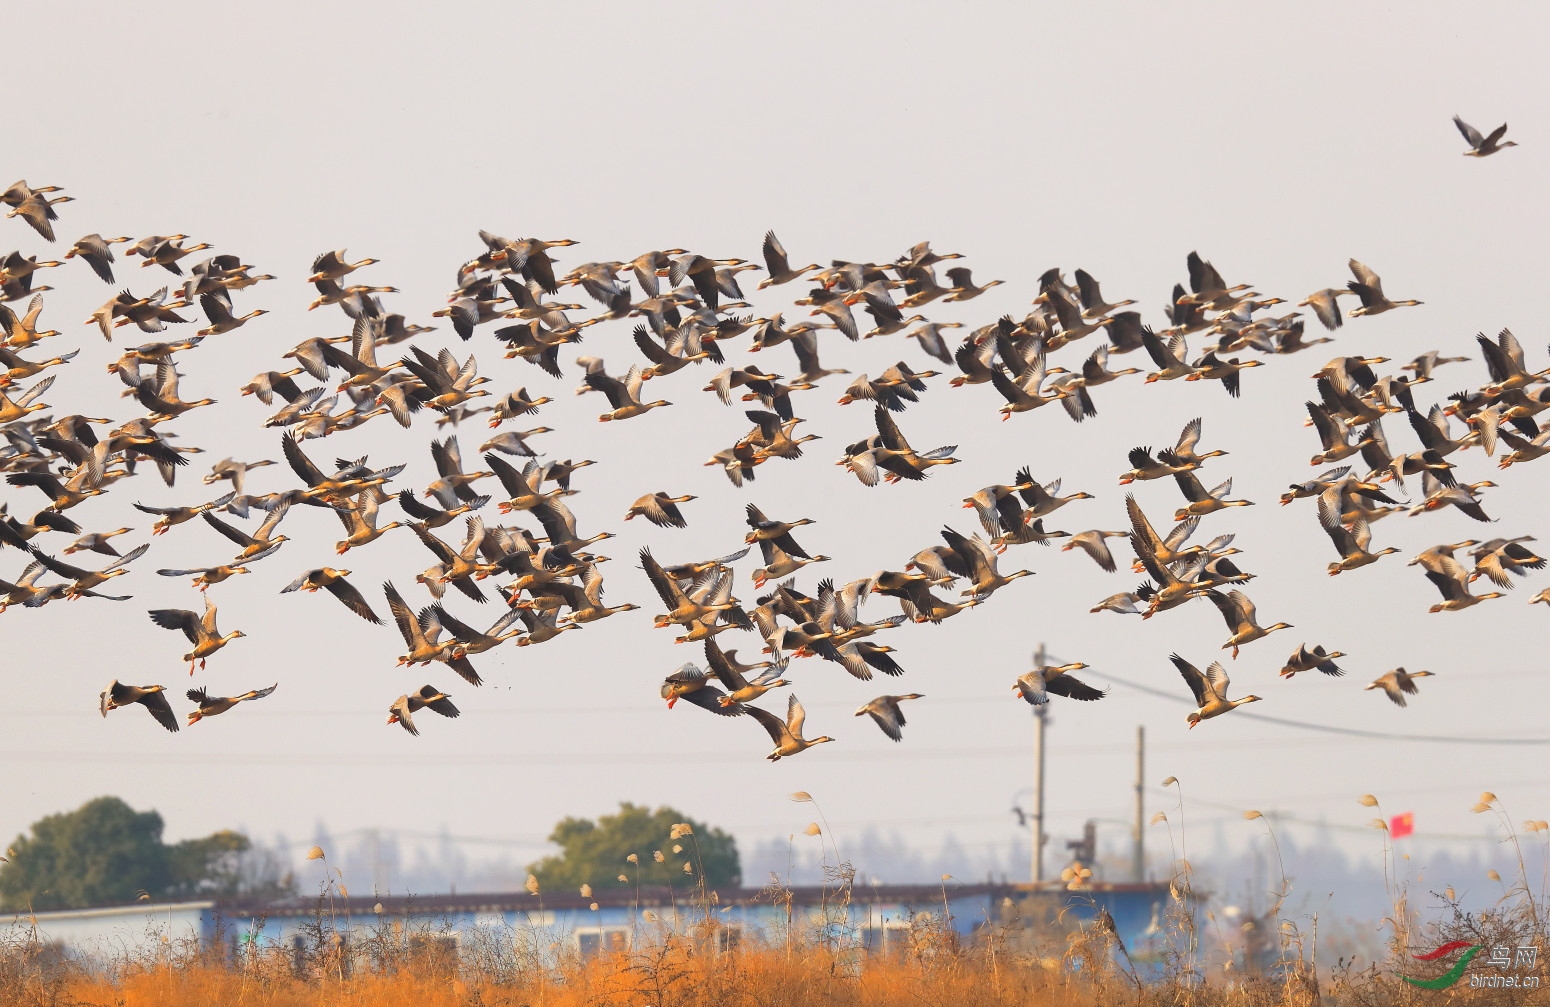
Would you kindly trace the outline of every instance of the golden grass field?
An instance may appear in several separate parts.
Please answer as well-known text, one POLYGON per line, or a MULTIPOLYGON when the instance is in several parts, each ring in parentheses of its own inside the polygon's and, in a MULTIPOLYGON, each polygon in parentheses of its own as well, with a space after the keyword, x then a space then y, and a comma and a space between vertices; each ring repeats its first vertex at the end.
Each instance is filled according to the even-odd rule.
POLYGON ((105 959, 78 960, 35 940, 23 918, 0 938, 0 1003, 8 1007, 202 1007, 237 1005, 280 1007, 411 1005, 419 1007, 799 1007, 892 1007, 896 1005, 1103 1007, 1122 1005, 1340 1007, 1423 1006, 1442 1004, 1550 1004, 1550 993, 1540 990, 1471 989, 1466 981, 1445 990, 1418 989, 1399 980, 1397 972, 1433 977, 1444 968, 1417 966, 1408 953, 1460 938, 1475 943, 1546 935, 1543 902, 1520 885, 1488 913, 1457 913, 1421 925, 1399 895, 1391 918, 1389 959, 1314 968, 1317 923, 1284 921, 1277 962, 1253 976, 1201 946, 1193 924, 1181 915, 1167 921, 1168 952, 1156 961, 1134 964, 1100 920, 1050 940, 1008 927, 989 928, 972 941, 961 940, 943 916, 923 914, 888 954, 871 953, 843 928, 769 933, 727 949, 711 912, 679 930, 643 926, 630 947, 583 959, 561 935, 540 927, 507 928, 449 939, 447 929, 387 921, 353 929, 347 945, 341 944, 321 898, 314 928, 302 947, 251 947, 234 960, 228 943, 202 947, 195 942, 161 941, 105 959))

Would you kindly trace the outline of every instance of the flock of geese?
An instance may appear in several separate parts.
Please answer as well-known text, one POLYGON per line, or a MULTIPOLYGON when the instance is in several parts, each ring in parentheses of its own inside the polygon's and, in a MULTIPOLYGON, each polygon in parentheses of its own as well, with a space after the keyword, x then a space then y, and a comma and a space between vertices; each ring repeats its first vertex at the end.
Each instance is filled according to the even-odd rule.
MULTIPOLYGON (((1250 369, 1333 339, 1306 333, 1307 316, 1224 276, 1193 251, 1156 330, 1079 268, 1071 285, 1058 267, 1039 275, 1031 312, 970 328, 917 313, 934 302, 969 302, 992 287, 923 242, 890 261, 794 265, 773 231, 764 237, 762 263, 667 248, 627 260, 561 265, 556 254, 577 242, 481 234, 438 316, 465 342, 482 335, 555 380, 580 371, 576 394, 599 393, 611 424, 675 406, 646 387, 746 402, 747 430, 707 460, 738 488, 755 482, 766 462, 798 460, 817 435, 798 432, 801 395, 846 372, 819 363, 823 341, 905 337, 934 362, 929 370, 901 361, 848 381, 839 402, 870 404, 873 433, 846 446, 836 463, 866 486, 919 481, 959 461, 955 444, 917 448, 906 435, 909 407, 936 384, 988 387, 1004 420, 1053 405, 1078 424, 1096 415, 1107 385, 1124 380, 1217 382, 1236 398, 1250 369), (800 318, 743 316, 745 272, 762 273, 758 289, 798 283, 800 318), (564 354, 589 328, 612 320, 631 325, 633 349, 587 335, 587 355, 564 354), (781 374, 752 364, 752 354, 787 347, 781 374), (642 358, 610 371, 597 347, 642 358), (562 288, 583 294, 591 306, 559 300, 562 288), (678 375, 708 364, 709 380, 678 375)), ((552 400, 549 395, 492 391, 474 356, 427 346, 429 329, 388 310, 379 297, 395 288, 352 282, 374 259, 351 261, 343 249, 318 255, 306 280, 318 293, 307 309, 341 308, 350 334, 304 340, 238 389, 269 409, 282 460, 217 461, 201 483, 214 488, 176 507, 133 506, 154 518, 152 538, 195 523, 212 530, 209 566, 155 571, 193 581, 203 604, 148 612, 153 625, 186 636, 190 676, 245 634, 220 630, 213 596, 227 579, 277 567, 288 520, 332 512, 343 527, 336 554, 370 546, 389 532, 408 553, 423 545, 431 564, 413 577, 418 608, 391 579, 371 598, 339 567, 292 563, 279 592, 327 592, 355 617, 379 626, 378 598, 405 643, 399 665, 448 668, 471 687, 482 683, 472 659, 502 646, 532 647, 639 606, 604 604, 600 530, 585 535, 565 498, 577 496, 589 459, 546 460, 532 442, 551 428, 508 429, 552 400), (374 421, 409 428, 429 418, 454 430, 428 445, 439 477, 427 487, 389 487, 405 465, 376 466, 366 457, 321 464, 306 443, 374 421), (493 430, 474 466, 464 462, 457 429, 478 416, 493 430), (493 592, 501 615, 483 630, 454 614, 453 595, 484 604, 493 592), (289 488, 250 494, 247 480, 267 465, 284 474, 289 488)), ((815 517, 770 515, 748 502, 743 549, 714 557, 668 564, 643 547, 637 560, 661 602, 652 624, 703 650, 660 685, 669 709, 680 699, 720 717, 748 716, 770 735, 775 761, 834 739, 805 735, 805 709, 792 693, 782 716, 758 701, 790 683, 792 659, 818 657, 862 681, 905 674, 884 634, 906 623, 940 623, 989 600, 1032 571, 1002 569, 1008 549, 1057 541, 1116 574, 1113 540, 1126 540, 1146 581, 1091 608, 1149 619, 1203 598, 1222 614, 1231 655, 1290 625, 1260 621, 1229 533, 1196 536, 1203 521, 1253 501, 1233 498, 1230 477, 1207 488, 1204 467, 1227 452, 1202 449, 1202 421, 1193 419, 1170 447, 1134 446, 1119 483, 1172 480, 1181 495, 1171 528, 1159 525, 1127 494, 1127 527, 1069 532, 1045 527, 1057 510, 1092 496, 1037 479, 1027 466, 962 498, 980 526, 967 532, 952 527, 894 568, 845 582, 804 569, 831 561, 798 542, 815 517), (751 600, 737 598, 734 565, 757 548, 751 600), (763 647, 754 661, 725 645, 727 632, 754 632, 763 647), (863 611, 877 597, 899 603, 891 616, 863 611)), ((186 262, 211 246, 177 235, 108 238, 90 233, 53 261, 14 252, 0 259, 0 469, 11 492, 0 508, 0 557, 15 549, 20 567, 0 583, 0 611, 70 599, 129 600, 108 590, 151 546, 117 547, 130 528, 87 531, 89 501, 149 468, 170 487, 198 448, 181 443, 173 428, 213 400, 183 398, 179 365, 266 312, 237 309, 238 292, 271 278, 229 253, 186 262), (121 288, 84 322, 111 342, 133 328, 146 336, 109 366, 141 413, 117 418, 59 411, 44 400, 77 351, 48 356, 39 273, 79 257, 110 290, 130 258, 178 280, 146 297, 121 288)), ((1397 550, 1372 548, 1374 523, 1392 514, 1456 510, 1483 523, 1485 482, 1461 483, 1450 459, 1477 446, 1505 468, 1550 454, 1550 435, 1535 418, 1550 406, 1550 370, 1531 371, 1520 343, 1508 332, 1476 338, 1487 380, 1427 406, 1415 394, 1442 367, 1466 360, 1430 351, 1385 374, 1383 357, 1336 356, 1317 371, 1306 412, 1320 443, 1317 477, 1291 485, 1280 504, 1309 500, 1336 553, 1328 575, 1352 573, 1397 550), (1415 434, 1414 451, 1389 446, 1384 419, 1415 434)), ((1545 567, 1525 536, 1435 545, 1412 559, 1442 596, 1432 612, 1455 612, 1498 597, 1528 572, 1545 567), (1503 591, 1474 593, 1482 575, 1503 591)), ((1372 268, 1351 259, 1351 280, 1299 300, 1324 330, 1421 302, 1390 299, 1372 268)), ((1031 704, 1102 699, 1076 662, 1036 667, 1017 678, 1013 691, 1031 704)), ((1221 660, 1201 669, 1176 653, 1170 658, 1196 701, 1190 727, 1260 698, 1234 697, 1221 660)), ((165 686, 112 683, 100 694, 101 713, 139 704, 170 732, 181 727, 165 686)), ((15 183, 0 199, 52 243, 60 188, 15 183)), ((448 693, 429 684, 390 703, 388 721, 417 736, 416 713, 460 716, 448 693)), ((664 529, 686 528, 693 494, 645 493, 625 514, 664 529)), ((856 709, 898 742, 912 693, 880 695, 856 709)), ((275 684, 226 697, 191 688, 189 724, 272 694, 275 684)), ((1279 673, 1341 676, 1340 651, 1301 644, 1279 673)), ((1369 684, 1403 707, 1429 672, 1398 668, 1369 684)), ((1500 151, 1505 125, 1486 138, 1456 118, 1476 157, 1500 151)))

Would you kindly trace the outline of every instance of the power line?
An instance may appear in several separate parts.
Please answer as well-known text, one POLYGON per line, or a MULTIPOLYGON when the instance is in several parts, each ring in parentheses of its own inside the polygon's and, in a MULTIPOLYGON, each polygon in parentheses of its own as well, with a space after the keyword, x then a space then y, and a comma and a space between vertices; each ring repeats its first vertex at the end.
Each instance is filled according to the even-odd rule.
MULTIPOLYGON (((1234 716, 1263 722, 1332 734, 1373 739, 1464 744, 1529 746, 1550 745, 1550 738, 1521 738, 1421 735, 1381 732, 1301 721, 1242 711, 1234 716)), ((1107 673, 1100 673, 1115 683, 1175 702, 1194 706, 1193 701, 1173 693, 1126 680, 1107 673)))

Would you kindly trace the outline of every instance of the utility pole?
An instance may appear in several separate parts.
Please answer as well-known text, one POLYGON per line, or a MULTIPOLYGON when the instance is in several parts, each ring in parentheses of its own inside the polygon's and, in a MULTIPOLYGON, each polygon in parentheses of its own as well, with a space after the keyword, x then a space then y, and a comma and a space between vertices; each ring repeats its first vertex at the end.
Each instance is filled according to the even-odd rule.
MULTIPOLYGON (((1034 883, 1044 881, 1042 850, 1045 842, 1044 820, 1045 816, 1045 740, 1048 703, 1034 706, 1035 730, 1034 775, 1033 787, 1034 791, 1033 810, 1031 817, 1031 875, 1034 883)), ((1043 667, 1047 663, 1045 645, 1041 642, 1037 646, 1034 656, 1035 667, 1043 667)))
POLYGON ((1143 883, 1146 879, 1145 875, 1144 816, 1144 762, 1145 734, 1144 725, 1137 725, 1135 800, 1135 815, 1133 837, 1133 855, 1132 880, 1137 883, 1143 883))

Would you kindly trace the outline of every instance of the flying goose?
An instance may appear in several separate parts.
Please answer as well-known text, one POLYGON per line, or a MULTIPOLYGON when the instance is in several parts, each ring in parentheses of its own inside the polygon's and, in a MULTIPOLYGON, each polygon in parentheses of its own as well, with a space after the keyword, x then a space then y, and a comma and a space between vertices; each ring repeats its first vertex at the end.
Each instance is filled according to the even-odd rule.
POLYGON ((100 713, 104 718, 112 710, 135 704, 142 705, 153 717, 160 724, 170 732, 177 733, 180 729, 180 725, 165 695, 165 686, 153 685, 141 687, 125 685, 115 679, 101 692, 99 704, 100 713))
POLYGON ((127 565, 142 556, 149 549, 149 544, 145 543, 98 570, 90 571, 67 564, 44 553, 33 550, 33 554, 38 562, 57 575, 70 579, 72 582, 64 593, 70 600, 81 597, 112 578, 129 573, 127 565))
POLYGON ((362 594, 345 579, 352 571, 325 567, 309 570, 287 586, 281 589, 280 593, 291 593, 302 589, 312 594, 321 589, 325 589, 351 611, 370 623, 380 625, 382 621, 373 611, 362 594))
POLYGON ((246 635, 241 630, 222 635, 216 624, 217 608, 206 595, 203 617, 189 610, 162 609, 149 611, 150 620, 162 628, 182 631, 195 648, 181 659, 189 662, 189 675, 194 673, 196 663, 201 670, 205 667, 207 658, 223 648, 228 642, 246 635))
MULTIPOLYGON (((90 551, 116 558, 121 555, 109 540, 114 537, 120 536, 131 532, 132 528, 125 527, 106 532, 82 534, 63 550, 63 554, 68 555, 83 551, 90 551)), ((2 542, 4 536, 0 536, 2 542)))
POLYGON ((1338 298, 1354 293, 1351 289, 1337 288, 1325 288, 1308 295, 1305 299, 1299 302, 1297 306, 1311 308, 1319 321, 1327 330, 1333 331, 1343 325, 1343 318, 1338 303, 1338 298))
POLYGON ((705 639, 705 654, 709 668, 727 690, 727 694, 717 698, 717 702, 724 707, 753 700, 778 687, 791 685, 790 681, 779 676, 779 668, 767 664, 763 673, 750 681, 739 667, 733 664, 728 654, 735 656, 735 651, 724 652, 713 639, 705 639))
POLYGON ((1425 571, 1442 573, 1449 576, 1464 576, 1467 572, 1453 556, 1455 551, 1475 546, 1479 544, 1476 540, 1465 540, 1455 543, 1437 545, 1424 550, 1406 564, 1412 566, 1421 565, 1425 571))
POLYGON ((468 654, 476 654, 495 649, 507 640, 517 637, 521 629, 506 630, 516 622, 524 610, 513 608, 499 618, 488 630, 481 632, 455 618, 440 603, 432 606, 438 623, 456 639, 461 650, 468 654))
POLYGON ((685 528, 687 523, 677 505, 695 500, 696 496, 689 494, 676 497, 668 496, 665 490, 639 497, 632 505, 624 518, 627 522, 637 516, 644 516, 653 524, 659 527, 685 528))
POLYGON ((265 698, 274 692, 278 683, 264 689, 252 690, 233 697, 211 697, 205 688, 189 689, 186 694, 188 699, 198 704, 198 709, 187 714, 188 722, 191 725, 202 719, 226 712, 241 702, 265 698))
POLYGON ((1230 649, 1235 660, 1241 646, 1260 639, 1277 630, 1294 627, 1290 624, 1281 622, 1262 628, 1257 624, 1255 607, 1248 597, 1236 589, 1226 594, 1215 590, 1208 590, 1203 593, 1220 611, 1232 635, 1221 649, 1230 649))
POLYGON ((1163 543, 1132 496, 1126 495, 1127 508, 1132 524, 1131 544, 1142 567, 1156 582, 1156 586, 1145 585, 1135 593, 1149 604, 1142 619, 1149 619, 1157 613, 1180 605, 1199 594, 1203 588, 1202 584, 1180 578, 1159 556, 1158 549, 1163 543))
POLYGON ((249 463, 236 461, 229 456, 213 465, 210 473, 203 477, 203 483, 207 485, 229 480, 235 493, 242 494, 246 473, 256 468, 274 465, 274 460, 264 459, 249 463))
POLYGON ((267 514, 257 529, 251 534, 242 531, 216 517, 207 510, 200 515, 207 524, 242 548, 234 559, 240 561, 249 560, 262 553, 266 555, 276 546, 288 540, 286 536, 274 534, 278 525, 288 513, 290 502, 285 500, 267 514))
POLYGON ((811 556, 790 554, 781 547, 779 538, 758 540, 764 564, 750 573, 756 588, 762 588, 767 581, 785 577, 806 565, 829 561, 830 557, 823 555, 811 556))
MULTIPOLYGON (((48 197, 43 194, 52 191, 58 191, 58 187, 47 187, 30 191, 16 200, 7 199, 3 201, 15 208, 6 214, 7 218, 20 216, 46 240, 52 243, 55 239, 52 222, 58 218, 52 206, 64 202, 73 201, 74 197, 68 196, 48 197)), ((13 186, 6 194, 16 193, 19 186, 13 186)), ((19 183, 20 188, 25 188, 24 184, 19 183)))
POLYGON ((153 507, 136 502, 132 506, 145 513, 158 515, 158 519, 154 524, 152 530, 153 536, 165 534, 171 527, 187 522, 209 511, 229 504, 236 496, 236 492, 232 491, 215 500, 193 506, 153 507))
POLYGON ((1159 457, 1154 458, 1149 447, 1139 446, 1131 449, 1127 457, 1131 464, 1131 469, 1119 477, 1119 485, 1127 485, 1137 481, 1155 480, 1170 477, 1190 466, 1175 463, 1180 459, 1169 449, 1163 449, 1157 453, 1159 457))
POLYGON ((1133 300, 1124 300, 1114 303, 1107 303, 1102 297, 1099 282, 1083 269, 1077 268, 1074 273, 1082 308, 1082 317, 1091 320, 1099 319, 1123 307, 1137 303, 1133 300))
POLYGON ((1438 569, 1425 569, 1426 576, 1443 596, 1443 601, 1430 607, 1429 612, 1458 611, 1471 607, 1485 600, 1505 597, 1501 592, 1492 592, 1480 595, 1473 595, 1469 589, 1469 574, 1462 564, 1450 556, 1442 558, 1438 569))
POLYGON ((1104 599, 1088 611, 1094 614, 1104 611, 1112 611, 1118 614, 1141 614, 1141 609, 1136 606, 1142 599, 1138 594, 1131 592, 1123 592, 1104 599))
POLYGON ((1475 569, 1470 575, 1471 582, 1483 575, 1489 577, 1498 586, 1510 589, 1514 586, 1512 578, 1508 576, 1509 572, 1521 577, 1526 575, 1525 571, 1543 569, 1548 561, 1520 543, 1534 540, 1534 536, 1522 536, 1512 539, 1495 539, 1482 543, 1470 553, 1476 561, 1475 569))
POLYGON ((411 736, 419 736, 419 731, 412 719, 412 713, 428 708, 444 717, 455 718, 460 717, 460 712, 447 695, 428 683, 416 693, 403 695, 397 698, 390 707, 387 724, 399 723, 411 736))
POLYGON ((976 534, 968 538, 949 527, 944 527, 941 534, 948 546, 957 556, 972 583, 961 594, 983 600, 1012 581, 1033 574, 1032 570, 1021 570, 1002 576, 997 569, 996 553, 989 543, 976 534))
POLYGON ((1341 460, 1359 453, 1365 448, 1374 444, 1376 425, 1366 428, 1360 438, 1353 442, 1353 433, 1349 425, 1342 417, 1332 414, 1322 405, 1309 400, 1304 403, 1312 423, 1318 433, 1324 450, 1310 459, 1310 465, 1322 465, 1341 460))
POLYGON ((1187 347, 1182 333, 1172 336, 1167 344, 1163 343, 1160 337, 1148 329, 1143 333, 1143 346, 1159 370, 1146 374, 1145 383, 1153 383, 1163 380, 1173 380, 1187 377, 1195 372, 1195 368, 1187 363, 1187 347))
POLYGON ((877 697, 855 711, 855 716, 869 715, 887 737, 896 742, 902 741, 901 728, 907 724, 899 704, 903 701, 924 698, 922 694, 911 693, 903 695, 885 695, 877 697))
POLYGON ((756 286, 759 290, 770 286, 783 284, 800 278, 807 272, 821 268, 818 264, 812 264, 796 269, 790 266, 787 252, 773 231, 769 229, 763 239, 763 255, 769 275, 756 286))
POLYGON ((352 263, 346 260, 346 248, 319 254, 312 263, 312 272, 305 281, 314 284, 324 280, 337 280, 358 269, 379 262, 380 260, 368 258, 352 263))
POLYGON ((1227 495, 1231 492, 1233 480, 1230 478, 1208 491, 1192 471, 1174 472, 1174 479, 1188 502, 1185 506, 1176 511, 1175 520, 1180 521, 1192 516, 1204 516, 1226 508, 1252 506, 1252 501, 1227 499, 1227 495))
MULTIPOLYGON (((687 627, 697 621, 709 618, 717 612, 729 610, 735 607, 734 602, 714 603, 708 602, 704 603, 693 600, 694 587, 687 593, 674 578, 670 577, 651 553, 649 548, 643 547, 639 553, 642 568, 669 612, 657 615, 654 620, 656 627, 662 628, 675 623, 687 627)), ((707 571, 701 579, 720 576, 714 571, 707 571)))
POLYGON ((1187 257, 1187 265, 1192 293, 1180 299, 1187 303, 1221 311, 1227 310, 1243 299, 1233 296, 1250 289, 1248 284, 1240 284, 1228 287, 1218 270, 1209 262, 1200 257, 1197 251, 1192 251, 1187 257))
POLYGON ((1041 706, 1047 703, 1050 694, 1082 701, 1093 701, 1103 698, 1108 693, 1096 689, 1072 677, 1069 672, 1090 667, 1081 661, 1055 666, 1044 666, 1036 667, 1018 677, 1012 691, 1019 694, 1030 705, 1041 706))
POLYGON ((1230 684, 1228 674, 1219 662, 1213 662, 1204 673, 1177 654, 1172 654, 1170 659, 1189 686, 1199 709, 1189 714, 1186 719, 1191 730, 1202 721, 1222 715, 1239 706, 1252 702, 1260 701, 1261 697, 1249 695, 1230 701, 1225 697, 1230 684))
POLYGON ((639 366, 632 366, 623 379, 613 378, 600 369, 588 372, 584 379, 586 387, 603 392, 613 408, 611 412, 599 415, 599 421, 604 422, 628 419, 641 415, 655 408, 673 404, 665 400, 660 400, 644 403, 640 400, 640 393, 644 380, 643 374, 639 366))
POLYGON ((845 455, 837 464, 846 466, 866 486, 875 486, 879 478, 878 468, 886 472, 885 480, 892 484, 905 479, 916 481, 925 479, 931 467, 958 463, 962 460, 952 457, 957 445, 944 446, 919 454, 910 445, 887 410, 880 405, 874 409, 874 420, 879 432, 877 436, 848 446, 845 455))
POLYGON ((772 762, 784 757, 794 756, 818 744, 833 741, 833 737, 823 736, 806 740, 802 735, 806 715, 805 709, 793 693, 789 698, 787 715, 784 720, 773 713, 753 706, 745 706, 745 711, 762 725, 775 743, 775 748, 766 758, 772 762))
POLYGON ((115 260, 110 245, 131 241, 129 237, 103 238, 100 234, 94 233, 78 239, 71 248, 65 252, 64 257, 68 259, 80 256, 103 282, 110 284, 115 282, 111 264, 115 260))
MULTIPOLYGON (((334 511, 339 517, 346 531, 346 538, 336 543, 336 554, 342 555, 351 549, 368 544, 394 528, 404 527, 403 523, 395 520, 384 525, 378 525, 377 518, 379 507, 375 494, 369 491, 362 491, 352 506, 334 506, 334 511)), ((465 513, 474 504, 466 504, 452 510, 440 513, 448 515, 445 521, 449 521, 457 514, 465 513)), ((440 524, 431 524, 423 521, 410 527, 438 527, 440 524)))
POLYGON ((1369 316, 1379 314, 1400 306, 1416 306, 1424 303, 1418 300, 1391 301, 1383 292, 1380 277, 1364 264, 1353 258, 1347 263, 1356 279, 1347 283, 1348 288, 1359 297, 1362 303, 1348 312, 1349 317, 1369 316))
POLYGON ((957 267, 946 270, 946 274, 952 284, 951 293, 944 298, 944 302, 954 302, 970 300, 982 294, 986 291, 1005 282, 999 279, 989 281, 982 285, 977 286, 973 283, 971 270, 966 267, 957 267))
POLYGON ((1513 141, 1502 141, 1501 138, 1508 128, 1505 122, 1485 137, 1476 129, 1456 115, 1451 119, 1471 149, 1463 152, 1464 156, 1483 158, 1499 152, 1503 148, 1518 145, 1513 141))
POLYGON ((1117 569, 1115 561, 1104 539, 1111 538, 1129 537, 1129 531, 1104 531, 1095 529, 1073 535, 1060 549, 1064 552, 1078 547, 1091 558, 1105 572, 1113 573, 1117 569))
POLYGON ((659 691, 670 710, 681 699, 721 716, 738 716, 750 709, 737 702, 726 702, 728 696, 715 686, 708 684, 710 675, 691 662, 683 665, 664 679, 659 691))
POLYGON ((1327 569, 1330 576, 1374 563, 1382 556, 1396 553, 1400 551, 1397 547, 1387 547, 1375 553, 1370 551, 1371 533, 1367 520, 1359 516, 1347 529, 1337 506, 1331 504, 1327 496, 1320 496, 1318 513, 1320 524, 1331 539, 1342 558, 1337 562, 1331 562, 1327 569))
POLYGON ((1380 689, 1397 705, 1403 708, 1407 706, 1406 696, 1419 694, 1415 680, 1424 677, 1433 677, 1434 673, 1428 671, 1408 672, 1401 666, 1386 673, 1364 687, 1364 691, 1380 689))
POLYGON ((1342 677, 1346 673, 1334 663, 1335 659, 1347 655, 1338 651, 1327 651, 1321 646, 1316 646, 1310 649, 1306 644, 1302 644, 1288 659, 1279 673, 1282 678, 1291 678, 1299 673, 1314 670, 1333 677, 1342 677))
MULTIPOLYGON (((199 588, 200 592, 205 592, 209 586, 223 582, 235 576, 252 573, 248 566, 235 564, 221 564, 212 567, 183 569, 167 568, 157 570, 157 575, 170 577, 189 576, 194 577, 193 585, 199 588)), ((264 553, 252 558, 254 560, 263 558, 269 553, 264 553)))

